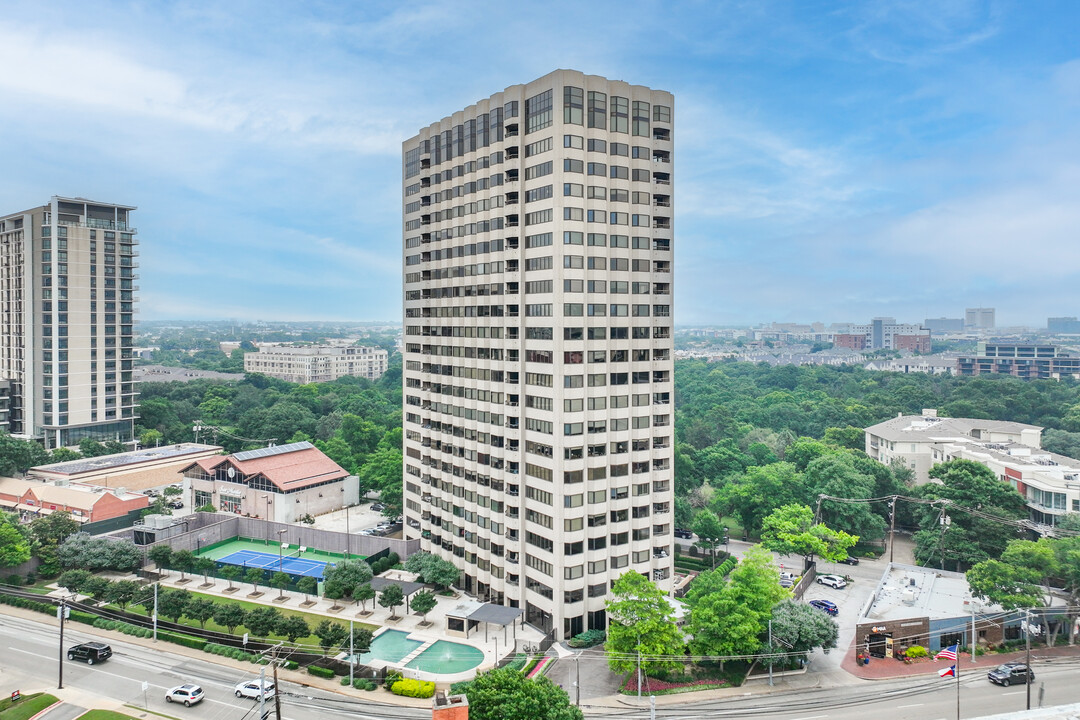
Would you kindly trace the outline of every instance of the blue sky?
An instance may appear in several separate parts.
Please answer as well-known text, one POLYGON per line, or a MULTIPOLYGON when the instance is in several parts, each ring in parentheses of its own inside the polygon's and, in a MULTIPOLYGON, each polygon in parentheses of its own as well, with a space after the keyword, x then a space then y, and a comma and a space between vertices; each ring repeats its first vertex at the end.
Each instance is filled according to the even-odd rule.
POLYGON ((907 321, 961 315, 965 306, 995 306, 999 323, 1043 325, 1047 316, 1080 315, 1080 48, 1080 4, 1067 1, 794 2, 289 2, 10 2, 0 16, 0 136, 2 213, 26 209, 58 193, 137 205, 141 247, 142 318, 397 320, 401 318, 400 143, 427 124, 494 92, 563 67, 665 89, 676 94, 676 321, 681 324, 738 324, 762 321, 846 321, 888 314, 907 321))

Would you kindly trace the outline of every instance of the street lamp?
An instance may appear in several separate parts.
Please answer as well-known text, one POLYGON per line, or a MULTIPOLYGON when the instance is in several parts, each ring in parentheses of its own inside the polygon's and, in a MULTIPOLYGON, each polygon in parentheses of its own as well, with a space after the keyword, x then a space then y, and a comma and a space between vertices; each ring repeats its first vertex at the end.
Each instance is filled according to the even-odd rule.
POLYGON ((287 532, 287 528, 284 528, 277 531, 278 535, 279 557, 279 572, 283 571, 282 570, 283 558, 283 547, 282 536, 287 532))
MULTIPOLYGON (((266 509, 265 520, 269 523, 269 505, 271 504, 270 495, 268 494, 264 494, 260 497, 266 501, 266 509)), ((267 545, 269 542, 269 525, 268 526, 268 533, 266 541, 267 545)))
POLYGON ((351 506, 347 504, 345 508, 346 532, 346 551, 345 555, 346 559, 349 559, 350 553, 350 541, 351 537, 350 528, 350 510, 351 506))

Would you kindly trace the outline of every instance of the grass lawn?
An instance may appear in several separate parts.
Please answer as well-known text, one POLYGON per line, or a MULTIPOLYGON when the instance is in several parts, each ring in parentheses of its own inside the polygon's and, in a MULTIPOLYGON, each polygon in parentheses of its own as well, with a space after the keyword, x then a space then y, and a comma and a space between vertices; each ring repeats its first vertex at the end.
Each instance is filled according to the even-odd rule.
MULTIPOLYGON (((319 615, 273 605, 284 616, 296 615, 302 617, 312 629, 323 619, 329 619, 347 627, 351 616, 356 611, 343 611, 341 617, 319 615)), ((224 598, 219 596, 190 591, 192 596, 209 599, 218 604, 227 604, 238 605, 248 610, 269 606, 268 605, 232 598, 224 598)), ((318 646, 318 638, 312 635, 298 639, 297 644, 318 646)), ((228 629, 209 619, 206 624, 206 629, 226 633, 228 629)), ((367 629, 374 632, 379 626, 354 620, 354 628, 359 629, 367 629)), ((129 605, 128 612, 147 615, 143 608, 129 605)), ((199 627, 198 623, 183 617, 180 623, 195 628, 199 627)), ((234 630, 234 634, 242 634, 247 629, 241 626, 234 630)), ((268 591, 271 597, 276 597, 278 592, 275 588, 268 591)), ((281 636, 272 633, 271 638, 278 639, 285 639, 281 636)), ((293 597, 298 597, 298 593, 288 593, 293 597)), ((346 606, 351 608, 351 602, 346 606)), ((118 609, 118 606, 108 606, 118 609)))
POLYGON ((96 709, 90 710, 79 717, 78 720, 136 720, 132 716, 109 710, 96 709))
POLYGON ((27 720, 58 701, 57 697, 44 693, 38 693, 25 696, 13 705, 10 696, 0 701, 0 720, 27 720))

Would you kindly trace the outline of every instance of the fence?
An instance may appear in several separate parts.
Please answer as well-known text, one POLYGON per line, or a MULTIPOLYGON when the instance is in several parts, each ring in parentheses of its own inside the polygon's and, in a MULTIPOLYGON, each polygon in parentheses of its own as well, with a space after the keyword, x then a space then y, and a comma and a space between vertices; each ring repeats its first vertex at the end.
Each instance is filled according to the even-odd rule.
POLYGON ((80 531, 95 535, 109 533, 128 528, 133 527, 142 515, 146 508, 141 508, 130 511, 123 515, 99 521, 86 523, 81 526, 80 531))

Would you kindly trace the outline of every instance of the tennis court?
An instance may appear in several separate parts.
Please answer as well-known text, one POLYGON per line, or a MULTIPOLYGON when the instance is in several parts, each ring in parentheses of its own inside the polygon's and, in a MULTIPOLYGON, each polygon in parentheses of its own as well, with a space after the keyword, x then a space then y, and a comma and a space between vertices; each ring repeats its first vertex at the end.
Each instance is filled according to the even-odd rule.
POLYGON ((282 556, 250 550, 241 550, 216 559, 216 563, 241 566, 245 568, 256 568, 273 571, 281 571, 293 576, 309 576, 322 580, 327 563, 326 562, 298 557, 302 551, 297 551, 293 556, 282 556))

